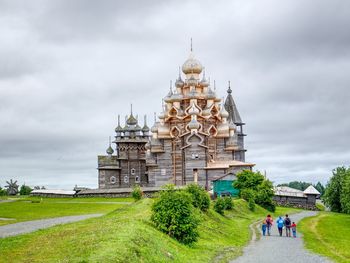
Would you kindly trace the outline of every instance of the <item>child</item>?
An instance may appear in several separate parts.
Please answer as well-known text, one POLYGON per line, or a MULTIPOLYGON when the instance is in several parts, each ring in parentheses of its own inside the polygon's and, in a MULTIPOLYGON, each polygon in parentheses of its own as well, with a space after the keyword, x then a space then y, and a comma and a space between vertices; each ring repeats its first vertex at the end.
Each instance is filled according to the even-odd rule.
POLYGON ((266 220, 263 220, 262 225, 262 231, 264 237, 266 233, 267 225, 266 220))
POLYGON ((295 222, 292 222, 291 229, 292 229, 293 237, 296 238, 296 228, 297 224, 296 226, 295 222))

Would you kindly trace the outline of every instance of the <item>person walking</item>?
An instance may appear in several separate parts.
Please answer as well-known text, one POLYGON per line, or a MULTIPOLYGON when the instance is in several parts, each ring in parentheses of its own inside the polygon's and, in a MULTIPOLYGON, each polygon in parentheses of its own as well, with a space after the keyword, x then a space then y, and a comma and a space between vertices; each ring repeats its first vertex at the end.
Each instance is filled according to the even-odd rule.
POLYGON ((280 216, 276 222, 277 223, 277 227, 279 232, 279 235, 282 236, 283 227, 284 225, 284 221, 281 216, 280 216))
POLYGON ((263 220, 262 225, 262 231, 264 237, 266 234, 267 225, 266 220, 263 220))
POLYGON ((296 230, 297 224, 296 226, 295 222, 292 222, 291 229, 292 229, 293 237, 296 238, 296 230))
POLYGON ((284 223, 286 230, 286 235, 287 237, 291 237, 291 221, 289 217, 288 218, 288 214, 285 215, 284 223))
POLYGON ((266 219, 267 231, 268 236, 272 235, 271 234, 271 227, 273 223, 273 220, 270 214, 268 214, 266 219))

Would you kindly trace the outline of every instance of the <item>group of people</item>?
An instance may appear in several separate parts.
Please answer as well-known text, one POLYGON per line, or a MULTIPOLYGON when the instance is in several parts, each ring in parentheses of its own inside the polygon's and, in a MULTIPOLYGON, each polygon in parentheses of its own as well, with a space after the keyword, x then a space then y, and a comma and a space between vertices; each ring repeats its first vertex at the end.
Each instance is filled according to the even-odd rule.
MULTIPOLYGON (((288 215, 289 214, 286 214, 284 220, 281 216, 277 219, 276 224, 279 232, 279 236, 283 236, 283 230, 285 227, 286 235, 287 237, 291 237, 291 231, 294 238, 296 238, 296 226, 295 222, 292 222, 288 215)), ((273 220, 270 214, 263 220, 262 227, 262 232, 264 237, 267 234, 269 237, 271 234, 271 228, 273 224, 273 220)))

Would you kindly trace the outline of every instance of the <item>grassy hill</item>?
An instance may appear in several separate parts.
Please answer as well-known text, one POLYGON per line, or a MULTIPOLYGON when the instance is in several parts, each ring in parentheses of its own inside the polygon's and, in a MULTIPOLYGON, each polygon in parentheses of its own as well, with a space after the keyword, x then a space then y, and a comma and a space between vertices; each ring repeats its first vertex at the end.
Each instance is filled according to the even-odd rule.
MULTIPOLYGON (((221 216, 211 209, 207 212, 201 214, 200 237, 197 243, 190 247, 181 244, 155 229, 149 220, 151 212, 152 199, 144 199, 140 201, 116 210, 102 217, 55 227, 20 236, 0 239, 0 249, 1 253, 0 262, 8 262, 8 258, 13 262, 151 262, 224 262, 231 258, 240 254, 244 245, 250 240, 250 234, 248 228, 249 224, 266 216, 267 211, 257 206, 255 213, 249 210, 245 201, 236 199, 234 211, 225 212, 225 216, 221 216)), ((288 208, 277 208, 276 215, 284 214, 296 210, 288 208)))
POLYGON ((0 203, 0 218, 9 218, 14 220, 0 220, 0 225, 10 224, 25 221, 56 217, 98 213, 108 213, 116 209, 124 206, 128 202, 133 202, 133 199, 129 198, 55 198, 47 198, 29 197, 25 198, 21 197, 13 198, 13 202, 4 203, 0 203))
POLYGON ((337 262, 345 263, 346 262, 350 262, 350 215, 327 212, 322 212, 314 217, 306 218, 300 222, 299 229, 304 235, 304 239, 306 247, 314 252, 331 258, 337 262))

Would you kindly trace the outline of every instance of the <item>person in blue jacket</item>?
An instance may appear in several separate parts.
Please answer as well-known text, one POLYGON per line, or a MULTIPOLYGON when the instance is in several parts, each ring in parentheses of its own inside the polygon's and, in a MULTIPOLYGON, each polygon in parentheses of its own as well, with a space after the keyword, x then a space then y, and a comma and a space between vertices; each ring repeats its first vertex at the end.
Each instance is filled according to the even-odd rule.
POLYGON ((280 237, 281 236, 282 236, 283 227, 284 225, 284 221, 281 216, 277 219, 277 220, 276 222, 280 237))

